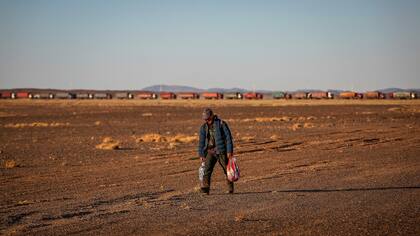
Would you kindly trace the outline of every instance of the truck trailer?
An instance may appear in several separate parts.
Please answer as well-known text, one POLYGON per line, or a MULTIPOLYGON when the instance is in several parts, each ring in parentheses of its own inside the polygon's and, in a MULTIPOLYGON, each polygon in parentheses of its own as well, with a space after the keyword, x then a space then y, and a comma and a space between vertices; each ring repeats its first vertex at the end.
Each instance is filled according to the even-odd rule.
POLYGON ((215 92, 204 92, 203 94, 202 92, 202 97, 205 99, 223 99, 223 94, 215 92))

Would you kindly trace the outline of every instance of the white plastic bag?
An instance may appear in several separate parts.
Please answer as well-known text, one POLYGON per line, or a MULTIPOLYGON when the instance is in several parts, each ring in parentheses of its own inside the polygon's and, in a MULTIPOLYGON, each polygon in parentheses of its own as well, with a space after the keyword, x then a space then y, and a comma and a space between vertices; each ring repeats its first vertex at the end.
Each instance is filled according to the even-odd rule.
POLYGON ((236 182, 238 179, 239 181, 240 173, 239 167, 236 162, 236 158, 232 157, 231 159, 230 157, 227 167, 227 177, 230 182, 236 182))
POLYGON ((203 182, 204 174, 205 166, 205 162, 202 162, 200 167, 199 168, 198 173, 200 182, 203 182))

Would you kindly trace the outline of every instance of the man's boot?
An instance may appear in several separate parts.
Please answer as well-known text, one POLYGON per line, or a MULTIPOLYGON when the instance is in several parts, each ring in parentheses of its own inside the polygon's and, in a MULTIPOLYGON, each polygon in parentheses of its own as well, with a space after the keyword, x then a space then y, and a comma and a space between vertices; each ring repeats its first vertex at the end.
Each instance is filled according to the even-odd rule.
POLYGON ((208 178, 204 177, 203 182, 202 180, 202 185, 200 189, 201 194, 202 193, 209 194, 210 186, 210 182, 208 178))
POLYGON ((200 192, 208 195, 209 193, 209 188, 207 187, 201 187, 200 190, 200 192))
POLYGON ((225 193, 233 194, 234 192, 234 183, 229 181, 227 181, 227 183, 228 191, 225 193))

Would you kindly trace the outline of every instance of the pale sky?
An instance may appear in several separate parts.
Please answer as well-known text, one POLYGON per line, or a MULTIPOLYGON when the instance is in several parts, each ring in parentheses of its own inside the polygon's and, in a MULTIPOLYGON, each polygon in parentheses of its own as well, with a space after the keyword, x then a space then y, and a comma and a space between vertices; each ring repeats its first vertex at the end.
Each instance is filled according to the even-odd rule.
POLYGON ((352 89, 361 91, 391 87, 410 88, 420 88, 420 0, 359 0, 345 1, 335 0, 245 1, 182 1, 170 0, 164 1, 70 0, 0 0, 0 88, 26 87, 72 89, 78 88, 95 89, 137 89, 156 84, 186 85, 202 88, 213 87, 280 90, 311 89, 352 89))

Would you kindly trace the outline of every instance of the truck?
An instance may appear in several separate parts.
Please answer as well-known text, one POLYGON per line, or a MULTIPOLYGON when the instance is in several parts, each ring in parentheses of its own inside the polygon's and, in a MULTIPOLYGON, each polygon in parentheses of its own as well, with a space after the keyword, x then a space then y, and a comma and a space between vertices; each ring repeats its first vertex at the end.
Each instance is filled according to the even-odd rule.
POLYGON ((244 98, 249 100, 254 99, 256 100, 263 99, 263 94, 255 92, 249 92, 244 94, 244 98))
POLYGON ((54 98, 54 94, 50 93, 36 93, 32 94, 29 94, 29 98, 34 99, 52 99, 54 98))
POLYGON ((369 92, 365 92, 363 97, 366 99, 385 99, 385 94, 382 93, 378 91, 367 91, 369 92))
POLYGON ((119 93, 115 93, 114 96, 115 98, 120 99, 133 99, 134 97, 135 96, 131 93, 125 92, 117 92, 119 93))
POLYGON ((225 99, 230 99, 228 100, 235 99, 243 99, 243 94, 238 92, 234 92, 230 93, 225 93, 224 96, 225 99))
POLYGON ((296 93, 292 93, 292 98, 295 99, 308 99, 309 97, 309 93, 305 92, 294 92, 296 93))
POLYGON ((12 92, 2 92, 1 94, 1 98, 4 99, 8 99, 12 98, 12 92))
POLYGON ((393 94, 393 98, 396 99, 414 99, 416 98, 416 94, 412 92, 394 92, 393 94))
POLYGON ((343 99, 359 99, 363 98, 363 94, 355 92, 349 91, 345 91, 347 92, 341 92, 339 95, 340 98, 343 99))
POLYGON ((92 98, 97 99, 112 99, 112 95, 108 93, 94 93, 92 98))
POLYGON ((76 98, 76 95, 72 93, 63 92, 59 92, 55 94, 55 98, 60 99, 72 99, 76 98))
POLYGON ((146 91, 141 91, 143 92, 139 92, 136 96, 137 98, 142 99, 157 99, 158 97, 159 96, 155 93, 146 91))
POLYGON ((29 98, 30 93, 28 92, 19 92, 15 93, 12 93, 12 98, 20 99, 24 99, 29 98))
POLYGON ((180 94, 179 92, 177 96, 182 99, 199 99, 200 97, 198 93, 192 92, 181 92, 180 94))
POLYGON ((222 93, 212 92, 204 92, 203 94, 202 92, 202 97, 205 99, 223 99, 223 95, 222 93))
POLYGON ((331 92, 327 92, 322 91, 318 92, 313 92, 309 93, 309 98, 314 99, 333 99, 334 97, 334 96, 331 92))
POLYGON ((76 96, 77 99, 89 99, 93 98, 93 95, 88 93, 77 93, 76 96))
POLYGON ((288 99, 288 94, 285 92, 273 92, 272 94, 272 98, 275 99, 288 99))
POLYGON ((172 99, 176 99, 177 97, 175 93, 171 92, 161 92, 159 95, 161 99, 167 100, 172 99))

